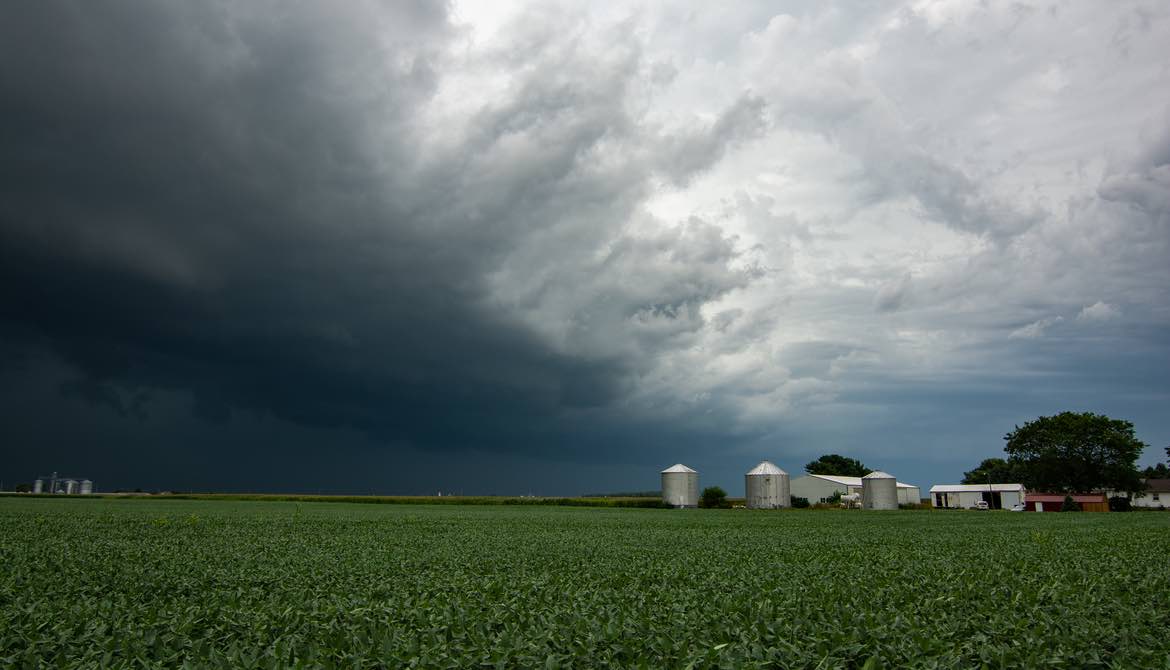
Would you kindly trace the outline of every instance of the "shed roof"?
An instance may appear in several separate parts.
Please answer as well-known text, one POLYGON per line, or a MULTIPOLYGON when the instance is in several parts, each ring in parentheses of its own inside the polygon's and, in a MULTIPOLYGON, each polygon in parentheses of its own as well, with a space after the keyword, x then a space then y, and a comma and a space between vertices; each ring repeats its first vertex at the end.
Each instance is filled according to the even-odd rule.
POLYGON ((765 460, 746 473, 748 475, 786 475, 786 472, 774 464, 769 461, 765 460))
POLYGON ((1059 503, 1065 500, 1066 495, 1070 495, 1075 502, 1080 503, 1097 503, 1106 502, 1105 494, 1071 494, 1049 493, 1028 493, 1026 497, 1026 502, 1040 502, 1047 503, 1052 502, 1059 503))
MULTIPOLYGON (((857 477, 834 475, 828 475, 812 474, 807 476, 821 479, 849 487, 862 487, 862 478, 857 477)), ((916 486, 900 482, 896 482, 897 488, 919 488, 916 486)))
MULTIPOLYGON (((943 484, 941 485, 935 485, 931 487, 930 493, 987 492, 989 484, 943 484)), ((999 492, 1024 492, 1024 487, 1022 484, 1014 483, 1003 483, 999 484, 993 483, 990 486, 992 491, 999 492)))
POLYGON ((882 471, 873 471, 861 478, 864 479, 895 479, 894 476, 889 474, 882 471))
POLYGON ((672 466, 661 471, 663 474, 668 473, 697 473, 697 471, 690 468, 680 463, 679 463, 672 466))

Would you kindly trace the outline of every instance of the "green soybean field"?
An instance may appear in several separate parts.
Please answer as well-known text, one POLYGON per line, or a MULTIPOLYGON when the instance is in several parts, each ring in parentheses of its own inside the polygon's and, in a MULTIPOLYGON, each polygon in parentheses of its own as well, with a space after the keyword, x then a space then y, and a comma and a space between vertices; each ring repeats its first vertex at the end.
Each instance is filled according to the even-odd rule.
POLYGON ((1170 668, 1170 515, 1158 513, 1101 514, 916 511, 883 512, 614 509, 109 499, 25 499, 0 497, 0 667, 445 668, 1170 668))

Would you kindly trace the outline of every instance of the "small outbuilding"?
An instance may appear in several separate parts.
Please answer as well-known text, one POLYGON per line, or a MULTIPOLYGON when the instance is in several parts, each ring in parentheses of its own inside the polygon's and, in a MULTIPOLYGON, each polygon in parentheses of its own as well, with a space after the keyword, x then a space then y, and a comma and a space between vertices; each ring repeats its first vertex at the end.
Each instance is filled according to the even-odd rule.
POLYGON ((1010 509, 1023 503, 1025 495, 1024 485, 1017 483, 990 484, 948 484, 931 486, 930 495, 933 508, 967 509, 975 508, 979 502, 986 502, 988 509, 1010 509))
POLYGON ((1072 499, 1080 505, 1081 511, 1092 512, 1109 512, 1108 498, 1103 493, 1085 494, 1039 493, 1029 492, 1026 497, 1025 507, 1026 511, 1047 512, 1058 512, 1062 509, 1066 496, 1071 495, 1072 499))

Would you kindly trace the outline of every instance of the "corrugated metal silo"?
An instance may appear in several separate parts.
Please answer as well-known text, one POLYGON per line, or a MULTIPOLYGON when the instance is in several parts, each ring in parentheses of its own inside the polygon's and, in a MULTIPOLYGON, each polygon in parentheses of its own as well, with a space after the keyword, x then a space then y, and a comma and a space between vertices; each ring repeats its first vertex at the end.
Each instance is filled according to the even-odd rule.
POLYGON ((79 493, 83 495, 87 495, 92 494, 93 490, 93 481, 86 479, 80 481, 79 488, 79 493))
POLYGON ((662 495, 665 503, 674 507, 692 508, 697 507, 699 495, 698 480, 698 472, 680 463, 661 471, 662 495))
POLYGON ((874 471, 862 478, 862 508, 870 510, 898 510, 898 497, 895 478, 890 474, 880 471, 874 471))
POLYGON ((77 490, 77 481, 70 479, 64 481, 64 493, 68 495, 76 494, 77 490))
POLYGON ((34 482, 33 488, 33 492, 38 494, 43 492, 43 480, 38 478, 34 482))
POLYGON ((790 479, 787 473, 769 461, 763 461, 745 474, 745 504, 748 509, 772 509, 790 506, 790 479))

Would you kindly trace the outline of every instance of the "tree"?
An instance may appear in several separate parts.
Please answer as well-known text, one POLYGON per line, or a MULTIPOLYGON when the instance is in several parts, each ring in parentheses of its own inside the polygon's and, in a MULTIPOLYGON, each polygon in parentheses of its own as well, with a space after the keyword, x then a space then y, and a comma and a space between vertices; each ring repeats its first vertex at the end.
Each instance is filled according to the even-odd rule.
POLYGON ((1146 445, 1135 437, 1133 423, 1091 413, 1064 412, 1054 416, 1042 417, 1017 427, 1005 436, 1005 451, 1009 457, 1008 461, 1026 487, 1032 490, 1062 492, 1083 492, 1101 489, 1136 492, 1143 489, 1136 462, 1146 445))
POLYGON ((834 454, 827 454, 805 465, 805 470, 808 474, 835 475, 862 477, 870 473, 872 469, 868 468, 858 460, 834 454))
MULTIPOLYGON (((1142 476, 1147 479, 1155 479, 1170 478, 1170 463, 1158 463, 1153 466, 1148 467, 1142 472, 1142 476)), ((1170 459, 1170 446, 1165 448, 1168 459, 1170 459)))
POLYGON ((1164 463, 1157 463, 1156 465, 1147 467, 1142 472, 1142 477, 1149 479, 1155 479, 1170 478, 1170 468, 1164 463))
POLYGON ((1062 503, 1060 512, 1077 512, 1081 511, 1081 507, 1079 503, 1074 500, 1071 495, 1066 495, 1062 503))
POLYGON ((983 460, 975 469, 964 473, 962 484, 1012 483, 1015 483, 1018 478, 1013 465, 1003 458, 989 458, 983 460))
POLYGON ((723 489, 717 486, 712 486, 704 489, 701 495, 700 506, 706 508, 718 508, 727 506, 726 498, 727 494, 723 489))

